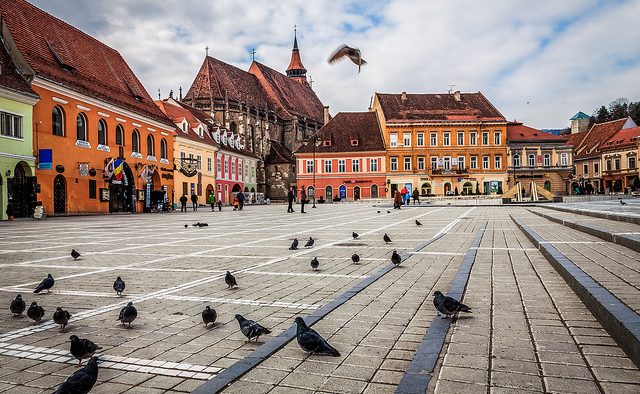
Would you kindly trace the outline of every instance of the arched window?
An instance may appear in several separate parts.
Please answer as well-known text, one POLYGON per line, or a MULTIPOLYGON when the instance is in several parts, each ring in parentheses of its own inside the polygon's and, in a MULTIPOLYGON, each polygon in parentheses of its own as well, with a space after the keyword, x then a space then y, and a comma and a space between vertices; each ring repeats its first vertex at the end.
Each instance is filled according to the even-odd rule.
POLYGON ((161 159, 167 159, 167 143, 165 139, 161 139, 160 148, 160 155, 161 159))
POLYGON ((100 119, 98 123, 98 144, 104 145, 108 145, 107 125, 104 119, 100 119))
POLYGON ((371 198, 378 198, 378 186, 374 184, 374 185, 371 186, 371 198))
POLYGON ((116 128, 116 137, 115 135, 116 140, 116 144, 119 145, 123 146, 124 144, 124 129, 122 125, 118 124, 116 128))
POLYGON ((86 141, 88 141, 87 124, 86 116, 82 113, 78 113, 76 121, 77 125, 77 140, 86 141))
POLYGON ((547 180, 547 181, 544 182, 544 189, 548 190, 546 191, 551 191, 551 182, 547 180))
POLYGON ((140 137, 139 133, 137 129, 134 129, 132 133, 132 152, 140 153, 140 137))
POLYGON ((52 129, 53 135, 64 136, 64 113, 63 109, 59 106, 55 106, 52 110, 52 129))
POLYGON ((154 151, 155 153, 154 146, 154 139, 152 135, 148 135, 147 140, 147 155, 150 156, 154 156, 154 151))

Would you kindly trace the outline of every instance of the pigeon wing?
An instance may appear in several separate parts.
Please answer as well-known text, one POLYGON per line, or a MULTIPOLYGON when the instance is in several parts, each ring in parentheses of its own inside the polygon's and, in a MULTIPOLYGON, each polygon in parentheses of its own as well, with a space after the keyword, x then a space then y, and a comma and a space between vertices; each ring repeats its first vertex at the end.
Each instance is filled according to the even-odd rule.
POLYGON ((458 311, 460 307, 460 303, 458 301, 451 297, 445 296, 441 303, 441 304, 446 311, 450 314, 454 313, 458 311))
POLYGON ((349 50, 350 48, 346 45, 344 44, 336 50, 328 60, 329 63, 334 63, 349 55, 349 50))

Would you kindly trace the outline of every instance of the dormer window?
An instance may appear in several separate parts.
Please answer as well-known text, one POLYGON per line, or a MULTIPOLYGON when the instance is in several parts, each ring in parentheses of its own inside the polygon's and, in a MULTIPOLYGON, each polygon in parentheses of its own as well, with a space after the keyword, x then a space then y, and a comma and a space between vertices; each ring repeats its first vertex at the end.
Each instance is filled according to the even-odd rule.
POLYGON ((351 145, 352 146, 357 146, 359 145, 359 141, 358 138, 352 138, 350 139, 351 145))
POLYGON ((331 146, 331 141, 330 139, 327 139, 323 140, 323 146, 327 146, 325 147, 331 146))
POLYGON ((182 131, 186 133, 187 131, 187 127, 188 127, 186 122, 183 122, 182 125, 182 131))

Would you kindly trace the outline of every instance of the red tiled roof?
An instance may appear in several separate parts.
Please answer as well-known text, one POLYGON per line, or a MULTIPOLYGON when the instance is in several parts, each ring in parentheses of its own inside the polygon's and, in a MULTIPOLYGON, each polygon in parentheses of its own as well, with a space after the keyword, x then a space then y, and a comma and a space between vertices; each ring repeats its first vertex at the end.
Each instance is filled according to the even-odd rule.
POLYGON ((155 103, 175 124, 181 124, 183 119, 187 121, 188 125, 186 133, 180 126, 175 133, 175 137, 180 137, 214 146, 217 145, 213 139, 209 134, 207 124, 204 124, 204 129, 202 137, 192 129, 198 127, 201 123, 190 111, 182 107, 175 102, 171 102, 165 99, 166 100, 156 100, 155 103))
POLYGON ((486 98, 481 92, 475 93, 460 93, 460 101, 456 100, 454 94, 394 94, 376 93, 379 102, 387 122, 402 121, 467 121, 471 122, 486 121, 505 121, 504 117, 486 98))
MULTIPOLYGON (((386 151, 380 127, 377 116, 375 112, 340 112, 318 131, 318 139, 320 143, 316 145, 315 151, 318 153, 335 152, 386 151), (327 146, 321 141, 331 141, 331 145, 327 146), (357 141, 357 146, 351 143, 357 141)), ((299 148, 295 153, 309 153, 313 152, 313 147, 309 142, 299 148)))
POLYGON ((172 123, 158 108, 120 54, 115 50, 83 32, 23 0, 0 1, 0 11, 19 50, 27 62, 35 70, 36 75, 81 93, 118 106, 168 125, 172 123))
POLYGON ((29 84, 18 73, 15 65, 7 50, 2 42, 0 42, 0 88, 3 88, 27 95, 35 98, 40 97, 31 88, 29 84))
POLYGON ((270 151, 268 155, 264 158, 265 164, 295 164, 295 156, 284 146, 273 140, 270 140, 270 151))
POLYGON ((611 138, 601 145, 601 149, 612 148, 633 145, 633 146, 637 145, 640 140, 640 127, 632 127, 634 128, 623 129, 614 134, 611 138))
POLYGON ((556 142, 561 143, 569 140, 569 135, 561 135, 559 136, 543 131, 526 126, 521 123, 509 123, 507 126, 507 142, 556 142))
POLYGON ((569 142, 574 142, 579 144, 574 144, 574 159, 584 159, 599 155, 599 147, 616 133, 623 128, 628 118, 624 118, 616 120, 593 125, 589 131, 573 134, 569 142), (573 135, 579 135, 584 134, 584 138, 576 137, 574 139, 573 135))

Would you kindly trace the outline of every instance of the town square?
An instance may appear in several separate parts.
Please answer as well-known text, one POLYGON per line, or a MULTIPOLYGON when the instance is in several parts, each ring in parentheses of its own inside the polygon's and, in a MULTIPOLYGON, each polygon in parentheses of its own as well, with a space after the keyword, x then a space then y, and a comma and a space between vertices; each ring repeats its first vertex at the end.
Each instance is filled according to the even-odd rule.
POLYGON ((524 1, 482 3, 399 0, 248 3, 200 2, 2 0, 0 10, 0 306, 0 393, 636 393, 640 391, 640 124, 638 31, 616 32, 640 12, 640 0, 535 4, 524 1))

